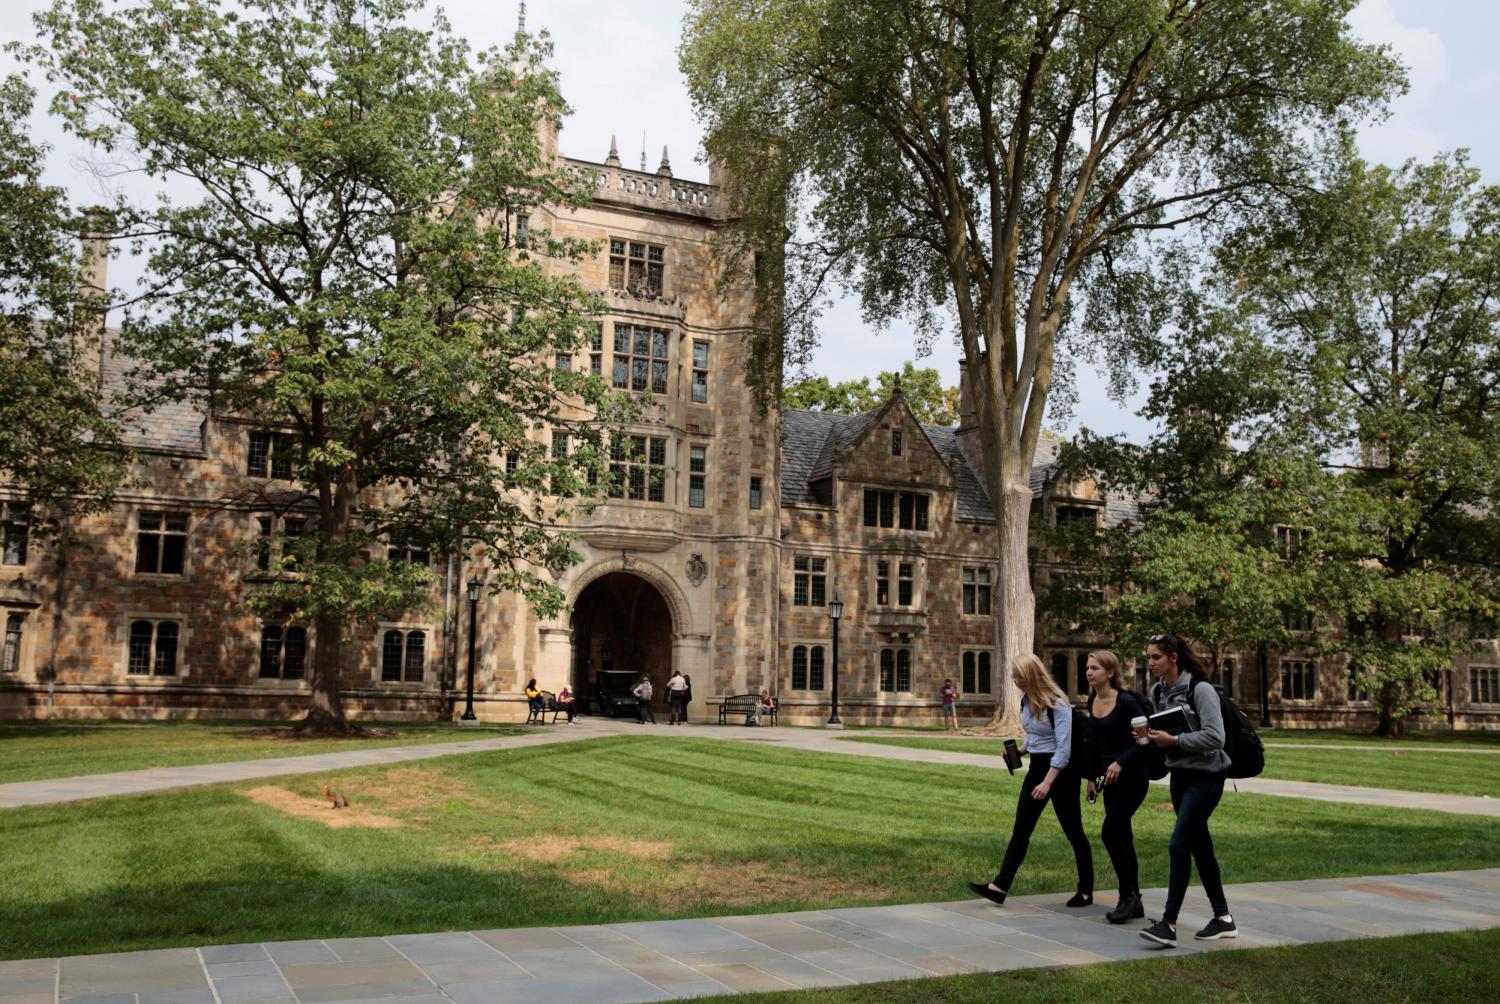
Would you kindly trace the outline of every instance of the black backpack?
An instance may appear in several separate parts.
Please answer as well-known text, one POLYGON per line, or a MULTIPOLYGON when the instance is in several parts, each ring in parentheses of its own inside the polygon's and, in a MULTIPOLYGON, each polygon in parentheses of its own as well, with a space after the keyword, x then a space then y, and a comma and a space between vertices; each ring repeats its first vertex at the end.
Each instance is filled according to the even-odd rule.
MULTIPOLYGON (((1069 766, 1078 766, 1080 776, 1086 778, 1095 778, 1102 775, 1102 771, 1090 721, 1087 713, 1075 707, 1071 710, 1072 718, 1072 730, 1069 766)), ((1055 730, 1055 709, 1049 705, 1047 710, 1049 723, 1055 730)))
MULTIPOLYGON (((1264 743, 1256 733, 1252 722, 1233 700, 1226 696, 1216 687, 1212 688, 1218 697, 1225 733, 1224 750, 1232 762, 1226 775, 1232 779, 1252 778, 1262 773, 1265 763, 1264 743)), ((1198 687, 1196 683, 1188 689, 1188 698, 1196 714, 1197 710, 1193 695, 1198 687)))

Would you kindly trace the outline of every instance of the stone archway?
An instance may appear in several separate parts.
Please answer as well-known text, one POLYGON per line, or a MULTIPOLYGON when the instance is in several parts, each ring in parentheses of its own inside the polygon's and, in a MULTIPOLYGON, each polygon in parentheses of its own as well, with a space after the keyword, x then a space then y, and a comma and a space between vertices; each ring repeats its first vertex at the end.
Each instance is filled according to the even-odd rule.
POLYGON ((654 687, 653 707, 659 716, 666 713, 665 686, 673 671, 674 619, 669 600, 651 581, 630 571, 610 571, 593 579, 582 588, 573 604, 571 624, 572 646, 571 687, 580 694, 593 695, 602 670, 647 673, 654 687))

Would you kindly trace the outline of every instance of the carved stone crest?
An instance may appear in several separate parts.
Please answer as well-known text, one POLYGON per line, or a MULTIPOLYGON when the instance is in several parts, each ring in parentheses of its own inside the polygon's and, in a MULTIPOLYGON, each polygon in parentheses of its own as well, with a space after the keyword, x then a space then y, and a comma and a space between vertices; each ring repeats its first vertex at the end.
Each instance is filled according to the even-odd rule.
POLYGON ((695 587, 701 585, 707 574, 707 566, 701 554, 693 552, 686 564, 686 574, 691 584, 695 587))

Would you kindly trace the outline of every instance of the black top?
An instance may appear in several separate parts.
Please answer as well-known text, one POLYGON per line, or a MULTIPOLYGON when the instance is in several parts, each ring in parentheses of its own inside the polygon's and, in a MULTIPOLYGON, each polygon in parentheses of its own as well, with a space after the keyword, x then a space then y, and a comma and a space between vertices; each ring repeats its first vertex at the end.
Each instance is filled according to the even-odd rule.
POLYGON ((1142 765, 1135 762, 1140 748, 1135 742, 1130 723, 1133 717, 1148 717, 1149 711, 1141 700, 1133 692, 1121 691, 1118 695, 1114 709, 1107 715, 1100 718, 1094 717, 1092 711, 1093 699, 1091 694, 1089 719, 1098 751, 1101 765, 1106 766, 1111 762, 1119 762, 1123 771, 1141 769, 1142 765))

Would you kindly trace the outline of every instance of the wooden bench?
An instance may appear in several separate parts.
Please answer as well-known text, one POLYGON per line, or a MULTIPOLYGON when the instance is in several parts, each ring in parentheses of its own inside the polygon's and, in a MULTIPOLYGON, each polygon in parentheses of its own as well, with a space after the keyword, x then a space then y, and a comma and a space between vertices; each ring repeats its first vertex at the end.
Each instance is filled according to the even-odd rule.
MULTIPOLYGON (((730 724, 731 716, 735 716, 742 722, 743 716, 755 713, 759 707, 759 694, 742 694, 727 697, 718 702, 719 712, 719 724, 723 725, 730 724)), ((773 704, 772 706, 761 710, 760 719, 769 718, 772 725, 777 723, 777 707, 773 704)))
MULTIPOLYGON (((558 715, 567 715, 567 709, 557 705, 555 693, 541 690, 542 708, 529 707, 528 712, 527 724, 549 724, 545 716, 550 713, 552 715, 551 724, 556 724, 558 715)), ((578 707, 576 697, 574 703, 575 715, 578 707)))

